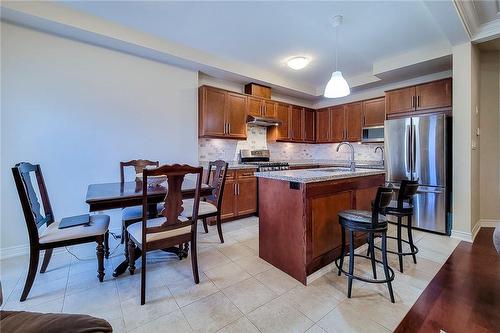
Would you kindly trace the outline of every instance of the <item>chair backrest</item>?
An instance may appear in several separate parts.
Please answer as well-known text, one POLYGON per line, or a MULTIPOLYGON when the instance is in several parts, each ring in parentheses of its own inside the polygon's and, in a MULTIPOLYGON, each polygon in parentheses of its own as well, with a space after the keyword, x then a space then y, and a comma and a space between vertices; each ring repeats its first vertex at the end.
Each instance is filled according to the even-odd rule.
POLYGON ((373 202, 372 213, 372 226, 378 225, 379 218, 379 214, 383 212, 385 208, 389 205, 392 199, 393 195, 393 191, 391 187, 379 186, 377 192, 375 199, 373 202))
POLYGON ((135 175, 136 174, 142 173, 144 169, 148 166, 152 166, 157 167, 159 166, 159 161, 155 161, 139 159, 140 160, 133 160, 124 162, 120 162, 120 180, 122 184, 125 180, 125 167, 130 167, 128 166, 134 167, 135 171, 135 175))
POLYGON ((213 187, 212 195, 206 198, 217 206, 218 211, 220 211, 221 207, 224 188, 227 172, 228 167, 228 163, 222 160, 218 160, 209 162, 207 178, 206 184, 213 187), (212 178, 212 168, 215 168, 214 172, 212 178))
POLYGON ((40 166, 31 164, 26 162, 22 162, 15 165, 12 170, 16 186, 25 218, 31 245, 38 244, 39 238, 38 229, 46 224, 47 226, 54 222, 54 217, 40 166), (40 202, 33 185, 31 175, 35 175, 43 207, 43 214, 42 214, 40 202))
POLYGON ((146 234, 150 234, 160 232, 176 229, 191 225, 192 229, 193 237, 196 237, 196 228, 197 224, 200 195, 201 184, 203 169, 202 167, 194 167, 187 165, 182 165, 177 164, 173 165, 164 165, 157 168, 143 170, 143 179, 142 183, 143 189, 143 210, 142 225, 142 244, 146 244, 146 234), (167 181, 167 193, 164 200, 164 207, 159 216, 164 216, 165 220, 161 225, 154 227, 147 227, 148 195, 148 183, 147 178, 151 176, 165 176, 167 181), (179 218, 184 209, 183 206, 182 185, 186 176, 190 174, 196 175, 195 190, 193 209, 190 219, 180 220, 179 218))
POLYGON ((402 180, 398 194, 397 201, 398 208, 403 208, 403 204, 405 200, 411 201, 412 198, 417 192, 419 184, 418 185, 418 180, 402 180))

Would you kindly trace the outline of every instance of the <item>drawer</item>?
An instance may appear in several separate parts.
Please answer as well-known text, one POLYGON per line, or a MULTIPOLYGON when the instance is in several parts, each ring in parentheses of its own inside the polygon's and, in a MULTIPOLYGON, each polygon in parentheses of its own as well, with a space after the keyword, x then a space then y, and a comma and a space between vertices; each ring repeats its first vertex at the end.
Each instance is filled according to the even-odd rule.
POLYGON ((238 179, 243 178, 253 178, 255 177, 254 173, 256 172, 256 169, 242 169, 237 171, 237 177, 238 179))

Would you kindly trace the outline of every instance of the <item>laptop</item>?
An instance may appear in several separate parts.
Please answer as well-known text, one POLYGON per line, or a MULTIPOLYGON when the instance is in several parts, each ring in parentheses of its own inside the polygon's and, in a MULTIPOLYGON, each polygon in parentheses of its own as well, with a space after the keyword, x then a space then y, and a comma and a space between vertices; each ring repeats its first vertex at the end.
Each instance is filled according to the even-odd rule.
POLYGON ((87 225, 87 227, 90 223, 90 215, 88 214, 85 214, 81 215, 63 218, 60 222, 58 228, 61 229, 77 226, 82 225, 87 225))

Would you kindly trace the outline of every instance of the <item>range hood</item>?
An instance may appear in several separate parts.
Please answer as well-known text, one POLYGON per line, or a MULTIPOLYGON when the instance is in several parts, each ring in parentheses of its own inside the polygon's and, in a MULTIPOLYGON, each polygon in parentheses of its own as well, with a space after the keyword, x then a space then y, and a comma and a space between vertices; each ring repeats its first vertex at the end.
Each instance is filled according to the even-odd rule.
POLYGON ((249 124, 253 124, 255 125, 268 127, 273 126, 277 126, 281 124, 282 122, 281 120, 274 118, 265 117, 248 115, 247 118, 247 123, 249 124))

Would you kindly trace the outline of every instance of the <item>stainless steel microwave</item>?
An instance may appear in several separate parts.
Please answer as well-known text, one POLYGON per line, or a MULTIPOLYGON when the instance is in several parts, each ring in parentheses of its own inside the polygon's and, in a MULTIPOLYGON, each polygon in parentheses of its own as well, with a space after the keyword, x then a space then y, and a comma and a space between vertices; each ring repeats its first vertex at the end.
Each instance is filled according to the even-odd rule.
POLYGON ((368 143, 373 142, 384 142, 384 126, 374 126, 370 127, 363 127, 362 130, 362 142, 368 143))

